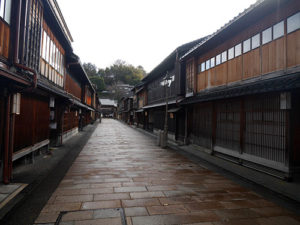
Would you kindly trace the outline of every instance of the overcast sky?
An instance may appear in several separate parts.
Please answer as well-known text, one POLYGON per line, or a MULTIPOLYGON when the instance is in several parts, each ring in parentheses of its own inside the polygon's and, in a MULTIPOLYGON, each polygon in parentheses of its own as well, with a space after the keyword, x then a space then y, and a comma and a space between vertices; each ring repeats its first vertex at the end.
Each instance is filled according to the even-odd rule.
POLYGON ((255 0, 83 0, 57 0, 74 40, 73 44, 74 52, 80 57, 82 62, 91 62, 101 69, 111 65, 116 59, 121 59, 135 66, 142 65, 148 73, 175 49, 180 45, 210 34, 214 32, 245 9, 255 2, 255 0))

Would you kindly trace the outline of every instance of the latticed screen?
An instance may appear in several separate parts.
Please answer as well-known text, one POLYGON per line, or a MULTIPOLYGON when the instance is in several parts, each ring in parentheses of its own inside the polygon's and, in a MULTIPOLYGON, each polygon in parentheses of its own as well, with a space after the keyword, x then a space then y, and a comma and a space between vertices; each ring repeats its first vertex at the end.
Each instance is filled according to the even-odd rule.
POLYGON ((43 12, 42 6, 39 0, 28 0, 28 11, 26 23, 25 28, 25 44, 24 48, 23 61, 27 66, 36 70, 40 69, 39 68, 40 51, 41 35, 43 12))

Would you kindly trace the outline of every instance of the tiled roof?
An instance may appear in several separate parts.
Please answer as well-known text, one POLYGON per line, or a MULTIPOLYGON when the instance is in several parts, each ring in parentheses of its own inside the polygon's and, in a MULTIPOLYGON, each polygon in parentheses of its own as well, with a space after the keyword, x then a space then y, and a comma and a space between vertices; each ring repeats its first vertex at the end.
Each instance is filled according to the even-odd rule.
POLYGON ((211 35, 210 35, 204 40, 196 45, 184 54, 181 58, 182 59, 183 59, 187 56, 193 52, 201 46, 211 39, 216 36, 224 30, 230 26, 235 22, 246 15, 250 12, 257 7, 266 0, 257 0, 256 2, 242 12, 240 13, 235 17, 219 29, 211 35))
POLYGON ((295 74, 285 75, 279 77, 263 80, 260 79, 255 82, 250 83, 246 83, 242 85, 223 86, 213 90, 209 90, 201 92, 194 96, 186 99, 180 103, 184 105, 187 104, 191 104, 195 103, 208 101, 221 99, 230 98, 247 95, 260 94, 273 91, 285 91, 300 88, 300 73, 295 74))

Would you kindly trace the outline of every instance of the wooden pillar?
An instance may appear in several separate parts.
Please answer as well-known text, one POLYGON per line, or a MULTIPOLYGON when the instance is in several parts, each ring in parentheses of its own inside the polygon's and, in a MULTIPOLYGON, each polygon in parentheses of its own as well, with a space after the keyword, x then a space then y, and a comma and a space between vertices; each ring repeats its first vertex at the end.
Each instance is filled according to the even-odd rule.
POLYGON ((214 147, 216 143, 216 137, 217 121, 217 115, 216 104, 218 103, 214 102, 212 104, 212 132, 211 147, 211 153, 212 155, 214 151, 214 147))
POLYGON ((9 166, 9 152, 10 126, 10 118, 11 100, 11 95, 8 95, 6 99, 6 103, 5 122, 5 129, 4 148, 4 152, 3 163, 4 161, 3 170, 3 182, 7 185, 10 181, 9 166))
POLYGON ((245 115, 244 100, 245 102, 244 98, 242 98, 240 104, 240 154, 244 153, 243 152, 244 146, 244 135, 246 124, 245 115))
POLYGON ((185 110, 185 131, 184 144, 187 145, 188 143, 188 118, 189 120, 188 115, 188 108, 186 105, 185 110))
MULTIPOLYGON (((10 132, 9 137, 10 135, 9 142, 9 146, 8 163, 8 169, 9 179, 13 178, 12 177, 12 169, 13 163, 12 159, 14 147, 14 136, 15 120, 15 115, 14 113, 10 113, 10 132)), ((12 102, 13 98, 11 98, 11 104, 12 106, 12 102)))

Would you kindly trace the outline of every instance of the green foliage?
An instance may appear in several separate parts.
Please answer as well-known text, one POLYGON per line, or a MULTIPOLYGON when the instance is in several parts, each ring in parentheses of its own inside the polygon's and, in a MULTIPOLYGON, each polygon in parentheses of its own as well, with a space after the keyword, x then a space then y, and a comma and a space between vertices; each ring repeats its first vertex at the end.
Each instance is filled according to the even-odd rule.
POLYGON ((97 90, 100 92, 107 89, 107 86, 113 86, 117 84, 118 83, 122 83, 131 85, 135 85, 138 83, 145 77, 146 73, 143 67, 141 66, 134 67, 133 65, 129 64, 124 61, 120 60, 116 60, 113 65, 104 69, 98 69, 95 64, 89 63, 84 63, 83 66, 92 83, 96 84, 97 86, 97 90))
POLYGON ((97 92, 103 92, 101 91, 105 90, 105 85, 104 78, 101 76, 95 75, 97 76, 90 77, 90 81, 97 86, 96 87, 97 92))
POLYGON ((98 71, 98 69, 95 64, 89 63, 85 63, 84 62, 83 67, 89 77, 93 77, 97 75, 98 71))

